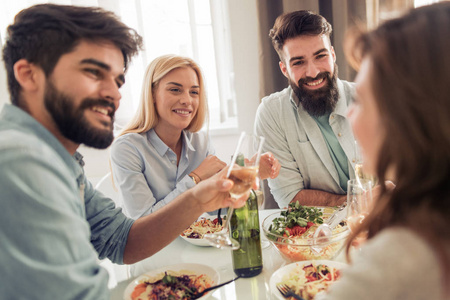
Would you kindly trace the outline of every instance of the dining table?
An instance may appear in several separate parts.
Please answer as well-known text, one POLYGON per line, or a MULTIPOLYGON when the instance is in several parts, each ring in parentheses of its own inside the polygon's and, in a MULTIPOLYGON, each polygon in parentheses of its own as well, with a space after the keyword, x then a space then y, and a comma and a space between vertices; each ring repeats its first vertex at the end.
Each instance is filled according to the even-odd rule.
MULTIPOLYGON (((211 267, 219 273, 220 277, 220 283, 227 281, 236 277, 233 270, 231 249, 218 249, 214 247, 197 246, 190 243, 179 236, 174 241, 152 256, 134 264, 121 269, 124 274, 119 274, 121 278, 126 278, 114 285, 116 286, 110 288, 111 292, 111 299, 116 300, 123 300, 125 290, 136 277, 147 272, 164 267, 168 267, 174 265, 188 263, 197 263, 211 267)), ((283 258, 274 246, 268 242, 261 228, 261 234, 263 265, 262 271, 259 275, 249 278, 242 278, 214 290, 208 299, 225 299, 248 300, 253 299, 258 300, 273 299, 277 299, 272 293, 270 289, 269 282, 273 273, 280 268, 291 263, 291 262, 283 258)), ((259 211, 259 220, 261 224, 268 215, 277 211, 281 211, 281 209, 264 209, 259 211)), ((333 260, 342 262, 346 262, 344 250, 333 260)))

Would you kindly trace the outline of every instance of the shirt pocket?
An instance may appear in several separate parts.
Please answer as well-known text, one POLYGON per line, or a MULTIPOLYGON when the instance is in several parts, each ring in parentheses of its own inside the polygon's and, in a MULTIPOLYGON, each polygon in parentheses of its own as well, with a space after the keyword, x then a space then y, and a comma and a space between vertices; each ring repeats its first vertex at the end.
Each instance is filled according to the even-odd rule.
POLYGON ((317 161, 318 157, 310 141, 309 140, 305 141, 297 141, 296 146, 292 150, 294 158, 297 164, 300 173, 303 179, 304 184, 304 188, 310 188, 311 176, 317 166, 317 161))

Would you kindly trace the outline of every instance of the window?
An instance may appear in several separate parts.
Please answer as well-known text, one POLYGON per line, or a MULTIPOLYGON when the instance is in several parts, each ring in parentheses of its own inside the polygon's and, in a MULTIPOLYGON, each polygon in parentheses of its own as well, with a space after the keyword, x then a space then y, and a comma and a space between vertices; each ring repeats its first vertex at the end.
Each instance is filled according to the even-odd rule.
POLYGON ((171 53, 191 57, 199 64, 203 71, 207 93, 210 113, 209 128, 213 133, 215 129, 224 128, 237 128, 236 108, 233 85, 233 75, 226 1, 202 0, 85 0, 72 1, 68 0, 43 1, 21 0, 2 2, 0 12, 0 22, 1 36, 4 40, 6 27, 13 21, 14 15, 22 9, 38 3, 46 3, 69 4, 89 6, 99 6, 116 13, 124 23, 137 30, 144 39, 144 50, 132 61, 127 74, 127 82, 121 90, 122 96, 121 105, 116 115, 116 124, 118 131, 133 116, 139 102, 143 75, 146 67, 157 56, 171 53))
POLYGON ((417 7, 439 2, 441 0, 414 0, 414 6, 417 7))

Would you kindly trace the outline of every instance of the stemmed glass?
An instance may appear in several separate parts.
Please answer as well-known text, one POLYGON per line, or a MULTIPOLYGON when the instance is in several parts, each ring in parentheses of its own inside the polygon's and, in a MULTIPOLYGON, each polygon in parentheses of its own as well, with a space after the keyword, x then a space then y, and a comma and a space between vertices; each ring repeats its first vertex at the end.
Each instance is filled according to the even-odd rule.
MULTIPOLYGON (((228 169, 227 178, 233 181, 234 185, 230 192, 232 199, 236 200, 247 193, 254 186, 259 174, 259 163, 261 154, 262 146, 264 142, 264 138, 248 134, 242 131, 235 152, 233 155, 231 163, 228 169)), ((219 232, 204 235, 204 238, 213 246, 217 248, 230 248, 233 250, 239 249, 239 242, 231 238, 229 232, 229 219, 230 221, 234 209, 230 205, 223 226, 223 230, 219 232)))
POLYGON ((347 223, 349 227, 352 232, 361 223, 369 213, 372 208, 372 182, 367 179, 353 179, 348 181, 347 200, 347 223))
POLYGON ((372 187, 376 185, 378 181, 377 177, 368 173, 364 172, 363 163, 363 158, 360 151, 357 141, 355 141, 354 145, 355 165, 355 176, 356 180, 369 179, 372 183, 372 187))

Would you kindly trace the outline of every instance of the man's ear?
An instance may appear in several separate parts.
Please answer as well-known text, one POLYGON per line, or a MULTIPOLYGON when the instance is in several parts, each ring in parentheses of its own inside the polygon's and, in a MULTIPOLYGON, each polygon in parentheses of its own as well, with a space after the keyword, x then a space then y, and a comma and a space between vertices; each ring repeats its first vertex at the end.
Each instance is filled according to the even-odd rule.
POLYGON ((15 77, 18 82, 22 88, 26 92, 36 92, 39 88, 41 79, 41 75, 43 75, 43 72, 41 68, 29 62, 25 59, 20 59, 14 64, 13 68, 15 77))
POLYGON ((289 78, 287 71, 287 68, 285 64, 281 61, 279 61, 279 66, 281 71, 286 78, 289 78))

